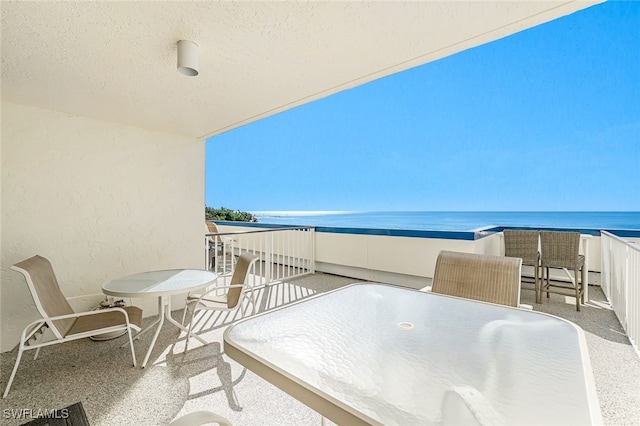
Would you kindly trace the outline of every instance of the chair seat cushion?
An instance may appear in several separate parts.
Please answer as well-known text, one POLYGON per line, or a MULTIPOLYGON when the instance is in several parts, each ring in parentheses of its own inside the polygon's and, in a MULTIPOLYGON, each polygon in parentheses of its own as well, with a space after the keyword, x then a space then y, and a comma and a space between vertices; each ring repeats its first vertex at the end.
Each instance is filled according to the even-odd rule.
MULTIPOLYGON (((226 295, 222 296, 207 295, 200 300, 200 304, 206 306, 218 306, 222 305, 227 306, 227 299, 226 295)), ((200 295, 198 294, 192 294, 187 297, 187 303, 194 303, 199 299, 200 295)))
POLYGON ((561 268, 574 269, 579 268, 583 266, 585 262, 585 258, 583 255, 579 255, 575 262, 565 260, 551 259, 544 259, 541 266, 544 267, 561 268))
MULTIPOLYGON (((125 324, 124 316, 119 311, 109 310, 105 310, 99 314, 78 317, 74 324, 65 335, 65 337, 72 335, 106 328, 125 324)), ((130 324, 135 328, 141 329, 142 323, 142 316, 143 312, 140 308, 133 306, 123 308, 128 314, 130 324)))
POLYGON ((535 257, 519 256, 514 256, 517 257, 521 257, 523 266, 524 265, 539 266, 540 262, 540 256, 538 253, 535 257))

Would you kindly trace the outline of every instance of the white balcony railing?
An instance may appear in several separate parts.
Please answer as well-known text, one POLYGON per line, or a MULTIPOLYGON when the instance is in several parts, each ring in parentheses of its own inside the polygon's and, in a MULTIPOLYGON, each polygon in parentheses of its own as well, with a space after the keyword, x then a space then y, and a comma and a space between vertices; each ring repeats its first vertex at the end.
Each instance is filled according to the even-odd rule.
MULTIPOLYGON (((214 271, 222 276, 228 276, 232 271, 235 264, 235 258, 242 252, 248 251, 259 257, 254 270, 250 271, 250 285, 254 288, 262 285, 303 276, 315 272, 315 241, 315 227, 287 227, 283 228, 266 229, 208 234, 206 235, 221 243, 216 253, 214 271)), ((210 255, 207 251, 207 260, 210 255)))
POLYGON ((606 231, 601 231, 602 257, 602 267, 601 284, 602 288, 636 352, 640 355, 640 245, 626 240, 606 231))

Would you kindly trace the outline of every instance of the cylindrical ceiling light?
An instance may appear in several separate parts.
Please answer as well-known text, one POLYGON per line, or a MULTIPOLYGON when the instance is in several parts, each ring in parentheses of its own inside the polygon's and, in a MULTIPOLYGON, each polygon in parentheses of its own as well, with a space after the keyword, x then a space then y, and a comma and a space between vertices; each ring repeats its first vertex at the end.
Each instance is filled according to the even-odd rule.
POLYGON ((185 40, 181 40, 177 42, 177 48, 178 52, 177 57, 177 70, 182 74, 188 76, 198 76, 199 60, 198 44, 185 40))

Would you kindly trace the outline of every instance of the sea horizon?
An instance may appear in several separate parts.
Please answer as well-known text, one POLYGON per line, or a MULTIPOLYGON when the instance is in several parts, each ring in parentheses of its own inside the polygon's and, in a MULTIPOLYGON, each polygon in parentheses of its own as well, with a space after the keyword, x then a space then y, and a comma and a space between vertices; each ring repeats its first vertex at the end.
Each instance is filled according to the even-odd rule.
POLYGON ((332 211, 328 210, 292 211, 283 210, 279 211, 252 211, 260 223, 336 227, 385 229, 441 230, 454 231, 471 231, 498 226, 591 229, 609 229, 640 230, 640 212, 636 211, 332 211))

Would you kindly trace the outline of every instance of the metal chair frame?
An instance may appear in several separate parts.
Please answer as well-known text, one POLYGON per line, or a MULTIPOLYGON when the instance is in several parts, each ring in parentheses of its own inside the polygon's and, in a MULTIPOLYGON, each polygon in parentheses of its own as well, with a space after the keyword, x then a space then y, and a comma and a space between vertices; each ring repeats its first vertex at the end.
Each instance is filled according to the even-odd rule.
POLYGON ((520 283, 522 259, 519 258, 447 251, 441 251, 437 259, 431 292, 515 307, 520 307, 520 283))
POLYGON ((510 257, 517 257, 522 259, 522 265, 529 265, 534 267, 534 279, 535 297, 536 303, 540 303, 541 294, 540 269, 540 261, 541 255, 539 249, 539 236, 540 232, 536 230, 503 230, 505 249, 505 256, 510 257))
POLYGON ((192 294, 187 297, 182 323, 184 324, 189 307, 192 306, 191 318, 186 339, 184 352, 187 353, 189 340, 192 334, 195 313, 200 310, 234 311, 242 307, 243 318, 245 314, 245 308, 244 299, 248 298, 253 307, 253 313, 256 309, 256 304, 253 289, 251 288, 248 296, 246 289, 247 285, 247 280, 251 267, 259 258, 248 252, 245 252, 240 255, 236 263, 233 275, 229 286, 215 286, 206 290, 201 294, 192 294), (226 290, 222 296, 219 295, 221 290, 226 290))
POLYGON ((542 286, 541 291, 546 293, 548 299, 550 293, 574 296, 576 300, 576 310, 580 311, 581 302, 584 305, 584 287, 587 283, 587 272, 585 266, 585 257, 579 254, 580 232, 558 231, 541 231, 540 235, 541 243, 542 286), (555 268, 563 270, 570 279, 570 286, 559 282, 552 282, 550 278, 550 268, 555 268), (570 270, 574 271, 573 277, 570 270), (572 293, 567 293, 568 289, 572 293))
POLYGON ((36 349, 34 360, 38 357, 40 348, 92 336, 123 330, 127 331, 134 366, 136 366, 136 359, 131 330, 140 331, 142 312, 139 308, 134 307, 122 308, 114 308, 75 313, 68 303, 59 307, 59 312, 69 312, 61 315, 51 315, 49 304, 40 299, 47 296, 39 294, 38 288, 47 287, 47 292, 65 300, 61 292, 50 262, 45 258, 37 255, 31 258, 12 266, 11 269, 19 272, 24 276, 38 311, 42 318, 32 322, 25 327, 21 334, 18 355, 2 398, 7 396, 18 369, 23 353, 28 350, 36 349), (74 327, 80 319, 87 317, 96 317, 91 319, 99 320, 98 316, 102 316, 110 325, 77 332, 74 331, 74 327), (43 334, 44 328, 49 328, 55 338, 42 342, 37 342, 38 333, 43 334), (140 325, 130 322, 129 313, 135 313, 140 325), (113 318, 114 313, 122 314, 122 320, 117 324, 112 324, 119 321, 113 318), (42 280, 41 286, 34 284, 34 275, 36 280, 42 280), (40 274, 38 268, 45 271, 46 275, 40 274), (59 329, 58 325, 63 326, 67 330, 59 329), (45 280, 48 276, 51 280, 45 280), (108 315, 111 319, 106 319, 108 315))

